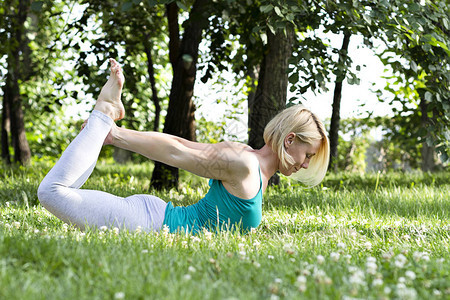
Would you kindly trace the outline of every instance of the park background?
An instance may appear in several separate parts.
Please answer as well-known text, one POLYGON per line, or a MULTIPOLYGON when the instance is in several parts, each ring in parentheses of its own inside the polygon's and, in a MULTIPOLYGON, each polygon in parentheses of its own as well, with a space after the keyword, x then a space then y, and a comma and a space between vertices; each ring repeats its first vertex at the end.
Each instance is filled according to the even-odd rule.
MULTIPOLYGON (((149 0, 117 1, 45 1, 13 0, 0 3, 1 186, 0 191, 0 298, 10 299, 91 298, 108 299, 290 298, 320 299, 357 298, 443 299, 450 295, 449 264, 450 175, 448 171, 450 98, 450 18, 448 1, 409 0, 349 1, 202 0, 190 1, 149 0), (123 66, 126 80, 122 98, 128 114, 118 125, 138 130, 157 130, 201 142, 239 141, 261 148, 264 125, 284 107, 301 102, 318 114, 328 128, 332 153, 329 171, 322 185, 309 189, 288 178, 276 176, 264 197, 262 226, 250 234, 204 232, 198 236, 129 232, 115 228, 93 228, 83 232, 61 222, 40 206, 35 192, 41 180, 79 130, 108 75, 108 57, 113 57, 123 66)), ((103 190, 122 196, 138 193, 153 193, 180 206, 197 202, 208 190, 207 180, 111 147, 105 147, 96 169, 84 188, 103 190)))

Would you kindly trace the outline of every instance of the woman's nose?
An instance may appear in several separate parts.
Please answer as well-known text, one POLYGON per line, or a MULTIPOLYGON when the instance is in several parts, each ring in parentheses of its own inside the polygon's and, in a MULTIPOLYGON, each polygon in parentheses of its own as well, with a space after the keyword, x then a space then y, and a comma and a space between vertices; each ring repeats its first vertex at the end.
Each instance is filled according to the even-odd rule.
POLYGON ((309 165, 310 160, 309 158, 305 158, 304 162, 302 163, 301 168, 307 169, 309 165))

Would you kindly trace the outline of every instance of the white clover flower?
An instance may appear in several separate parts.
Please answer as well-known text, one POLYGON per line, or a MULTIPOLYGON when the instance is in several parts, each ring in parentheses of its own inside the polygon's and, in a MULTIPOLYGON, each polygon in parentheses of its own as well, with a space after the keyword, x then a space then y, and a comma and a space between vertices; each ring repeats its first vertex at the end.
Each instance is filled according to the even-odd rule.
POLYGON ((368 241, 364 243, 364 247, 368 250, 371 250, 372 248, 372 243, 369 241, 368 241))
POLYGON ((259 265, 261 264, 255 261, 254 263, 253 261, 253 265, 257 268, 260 268, 261 265, 259 265))
POLYGON ((201 241, 201 239, 199 237, 195 236, 191 236, 191 240, 194 242, 198 242, 197 243, 201 241))
POLYGON ((270 255, 268 255, 268 259, 274 259, 274 256, 270 255))
POLYGON ((337 247, 341 249, 345 249, 346 248, 346 244, 342 242, 339 242, 337 245, 337 247))
POLYGON ((280 278, 276 278, 275 277, 274 282, 278 284, 282 283, 282 279, 280 278))
POLYGON ((112 230, 115 235, 118 235, 120 231, 118 227, 114 227, 113 230, 112 230))
POLYGON ((362 270, 357 270, 350 276, 349 281, 351 284, 356 285, 365 285, 365 280, 364 282, 365 277, 364 272, 360 271, 362 270))
POLYGON ((290 258, 291 263, 292 262, 295 262, 296 261, 295 258, 290 258))
POLYGON ((20 222, 13 222, 12 225, 17 229, 19 229, 21 224, 20 222))
POLYGON ((40 232, 39 229, 35 229, 34 232, 36 234, 38 234, 40 232))
POLYGON ((4 225, 6 229, 10 229, 11 227, 12 226, 8 223, 7 223, 4 225))
POLYGON ((192 273, 196 272, 196 271, 195 267, 191 266, 189 266, 188 269, 188 271, 192 273))
POLYGON ((413 254, 413 259, 416 261, 424 260, 425 261, 429 261, 430 257, 429 259, 429 254, 427 252, 423 252, 415 251, 413 254))
POLYGON ((297 277, 297 282, 301 284, 305 284, 307 282, 307 278, 305 276, 301 275, 297 277))
POLYGON ((413 288, 407 288, 404 284, 400 283, 398 284, 397 285, 397 295, 402 299, 415 299, 417 296, 417 291, 413 288))
POLYGON ((330 257, 333 261, 337 262, 339 260, 340 256, 340 254, 336 252, 332 252, 330 253, 330 257))
POLYGON ((212 233, 206 230, 204 234, 205 234, 205 239, 207 240, 211 240, 212 238, 212 233))
POLYGON ((373 280, 372 285, 373 286, 379 286, 383 285, 383 280, 381 278, 377 278, 373 280))
POLYGON ((239 243, 238 246, 240 250, 243 250, 245 245, 243 243, 239 243))
POLYGON ((404 234, 401 238, 405 240, 410 240, 410 235, 406 234, 404 234))
POLYGON ((168 234, 170 232, 170 228, 165 224, 164 223, 162 230, 163 234, 168 234))
POLYGON ((369 256, 368 258, 367 256, 367 262, 376 263, 376 258, 374 257, 369 256))
POLYGON ((274 294, 271 294, 270 300, 278 300, 279 298, 280 297, 274 294))
POLYGON ((394 265, 399 268, 403 268, 406 263, 407 263, 407 258, 402 254, 400 254, 395 257, 394 265))
POLYGON ((301 270, 303 271, 301 272, 304 276, 308 276, 312 274, 311 273, 308 269, 303 269, 305 270, 301 270))
POLYGON ((399 277, 398 280, 399 283, 403 283, 403 285, 406 281, 405 277, 399 277))
POLYGON ((441 296, 442 294, 443 293, 439 290, 435 289, 433 291, 433 295, 437 296, 441 296))
POLYGON ((123 292, 118 292, 114 294, 114 299, 124 299, 125 297, 125 293, 123 292))
POLYGON ((324 256, 320 255, 318 255, 317 258, 317 263, 320 264, 324 263, 325 259, 324 256))
POLYGON ((405 272, 405 276, 409 279, 411 280, 415 280, 416 278, 416 274, 412 271, 409 270, 405 272))
POLYGON ((368 274, 375 275, 377 271, 378 266, 377 265, 376 263, 372 262, 367 262, 366 265, 366 269, 368 274))
POLYGON ((397 290, 401 290, 406 289, 406 287, 405 283, 401 282, 399 282, 398 284, 397 282, 396 288, 397 286, 397 290))
POLYGON ((294 248, 293 250, 293 245, 291 244, 285 244, 283 247, 283 248, 286 253, 291 255, 295 253, 294 248))
POLYGON ((188 244, 188 242, 186 241, 182 241, 181 244, 183 247, 187 248, 188 244))
POLYGON ((144 249, 140 252, 143 254, 145 254, 149 252, 148 249, 144 249))
POLYGON ((262 244, 257 240, 256 239, 253 243, 254 248, 255 247, 258 247, 262 244))
POLYGON ((307 284, 299 284, 298 288, 300 292, 305 292, 307 288, 306 285, 307 284))
POLYGON ((242 258, 246 256, 246 252, 244 251, 240 251, 239 254, 242 258))
MULTIPOLYGON (((107 226, 101 226, 99 229, 104 232, 107 231, 108 227, 107 229, 107 226)), ((67 228, 66 226, 65 228, 67 228)))
POLYGON ((393 256, 393 253, 390 251, 386 252, 383 252, 381 256, 382 256, 382 258, 386 260, 390 260, 393 256))
POLYGON ((384 293, 387 295, 389 295, 391 292, 391 288, 386 286, 384 289, 384 293))
POLYGON ((185 274, 183 277, 184 280, 190 280, 191 279, 191 275, 189 274, 185 274))

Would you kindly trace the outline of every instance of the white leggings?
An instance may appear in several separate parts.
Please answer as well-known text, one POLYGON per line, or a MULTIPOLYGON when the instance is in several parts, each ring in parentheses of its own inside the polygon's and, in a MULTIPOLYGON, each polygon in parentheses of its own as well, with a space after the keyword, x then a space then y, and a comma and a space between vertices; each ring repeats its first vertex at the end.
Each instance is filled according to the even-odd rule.
POLYGON ((112 126, 113 120, 101 112, 94 110, 91 114, 85 127, 71 143, 63 153, 59 160, 42 181, 38 189, 38 197, 40 202, 46 209, 65 222, 73 224, 82 229, 86 226, 98 227, 102 226, 115 227, 122 229, 134 230, 139 227, 146 231, 159 231, 162 226, 167 203, 157 197, 149 195, 135 195, 124 198, 100 191, 80 189, 92 172, 95 166, 104 141, 112 126))

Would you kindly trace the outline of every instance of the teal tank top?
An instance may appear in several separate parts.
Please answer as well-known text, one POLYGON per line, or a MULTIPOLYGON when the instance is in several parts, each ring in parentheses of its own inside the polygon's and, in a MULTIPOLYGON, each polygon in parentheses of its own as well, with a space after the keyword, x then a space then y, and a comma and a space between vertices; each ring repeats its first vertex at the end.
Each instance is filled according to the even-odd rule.
POLYGON ((220 180, 210 179, 209 183, 210 189, 206 195, 198 202, 189 206, 178 206, 174 207, 170 201, 168 204, 165 211, 165 216, 163 224, 169 227, 170 232, 191 232, 195 234, 201 232, 203 228, 213 231, 226 230, 239 228, 243 232, 249 231, 251 228, 255 228, 260 224, 262 216, 262 182, 261 173, 259 169, 260 177, 260 188, 256 196, 250 199, 243 199, 230 194, 225 188, 220 180))

